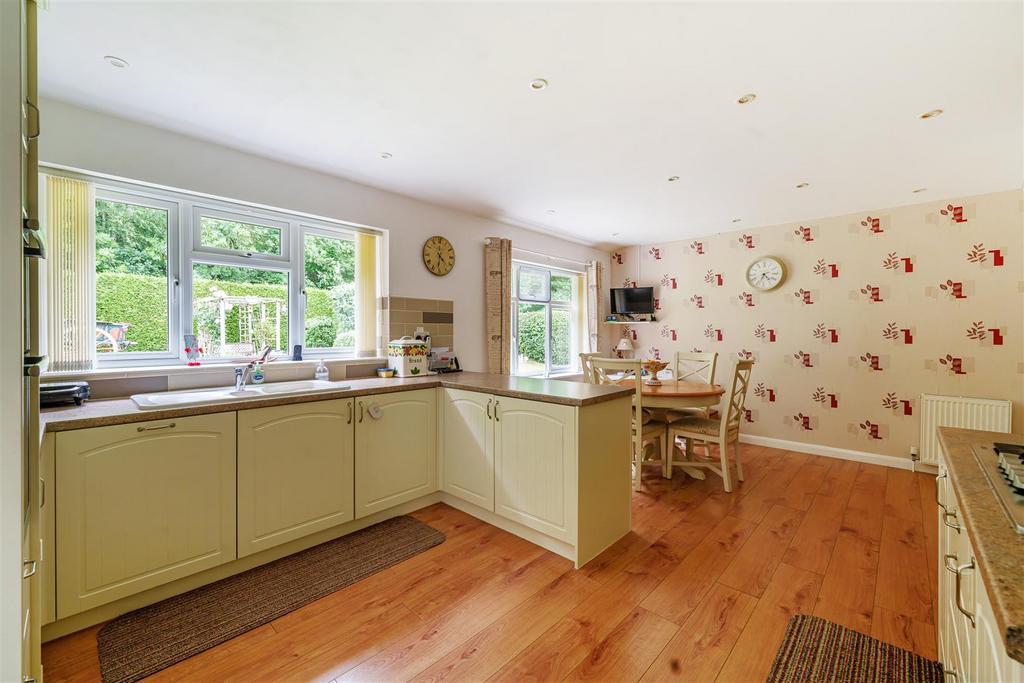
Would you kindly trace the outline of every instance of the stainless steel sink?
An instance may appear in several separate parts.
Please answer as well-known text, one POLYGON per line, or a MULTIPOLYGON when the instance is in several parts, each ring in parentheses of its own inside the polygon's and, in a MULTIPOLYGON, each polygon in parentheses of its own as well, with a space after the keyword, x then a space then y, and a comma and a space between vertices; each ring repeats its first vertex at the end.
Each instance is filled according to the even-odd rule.
POLYGON ((298 380, 292 381, 248 386, 240 391, 235 391, 233 387, 227 387, 132 395, 131 398, 141 410, 152 410, 164 408, 183 407, 250 400, 274 396, 310 394, 329 390, 333 391, 350 389, 350 385, 335 382, 319 380, 298 380))

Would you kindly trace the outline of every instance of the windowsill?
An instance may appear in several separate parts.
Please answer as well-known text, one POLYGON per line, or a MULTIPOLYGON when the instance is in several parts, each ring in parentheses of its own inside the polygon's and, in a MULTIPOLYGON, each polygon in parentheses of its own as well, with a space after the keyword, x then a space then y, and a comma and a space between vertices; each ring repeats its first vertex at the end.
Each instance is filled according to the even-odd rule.
MULTIPOLYGON (((162 365, 107 367, 84 371, 64 372, 44 372, 41 376, 41 381, 78 381, 124 379, 178 376, 184 375, 199 376, 228 372, 233 372, 235 368, 247 366, 247 362, 235 362, 211 361, 207 364, 191 367, 181 363, 162 365)), ((313 368, 322 360, 329 367, 341 367, 351 365, 363 365, 375 363, 386 363, 386 357, 379 355, 356 356, 307 358, 300 361, 286 360, 274 360, 264 365, 265 371, 268 375, 273 375, 276 368, 286 369, 313 368)))

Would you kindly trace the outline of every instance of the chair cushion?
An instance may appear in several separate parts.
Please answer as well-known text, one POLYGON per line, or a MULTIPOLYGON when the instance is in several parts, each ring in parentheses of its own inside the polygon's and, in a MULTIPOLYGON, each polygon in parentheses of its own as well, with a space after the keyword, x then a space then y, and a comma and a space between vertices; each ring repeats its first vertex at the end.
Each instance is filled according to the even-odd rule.
POLYGON ((669 428, 675 432, 687 432, 711 436, 717 436, 720 434, 721 426, 720 420, 693 416, 695 417, 682 417, 670 423, 669 428))
MULTIPOLYGON (((642 433, 644 436, 662 434, 666 432, 667 427, 666 423, 654 421, 643 425, 642 433)), ((635 423, 633 428, 635 429, 635 423)))

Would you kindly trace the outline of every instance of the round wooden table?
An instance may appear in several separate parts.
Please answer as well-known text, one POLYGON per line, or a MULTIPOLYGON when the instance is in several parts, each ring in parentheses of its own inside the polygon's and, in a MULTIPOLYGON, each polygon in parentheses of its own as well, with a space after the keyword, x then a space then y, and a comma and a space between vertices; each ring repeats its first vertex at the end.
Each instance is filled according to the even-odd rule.
MULTIPOLYGON (((644 408, 698 408, 709 407, 717 405, 725 391, 721 385, 690 381, 670 380, 662 380, 661 386, 654 386, 643 383, 641 391, 644 408)), ((625 386, 633 386, 634 379, 628 378, 619 380, 618 384, 625 386)))

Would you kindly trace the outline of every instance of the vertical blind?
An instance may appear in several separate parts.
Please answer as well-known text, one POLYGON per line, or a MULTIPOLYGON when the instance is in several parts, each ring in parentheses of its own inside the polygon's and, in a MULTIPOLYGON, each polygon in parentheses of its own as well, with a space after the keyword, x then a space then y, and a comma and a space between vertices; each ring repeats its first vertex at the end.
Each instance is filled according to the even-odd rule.
POLYGON ((356 286, 355 309, 356 353, 360 355, 376 353, 378 349, 383 348, 383 341, 378 338, 377 312, 378 296, 378 278, 377 271, 379 238, 373 234, 357 233, 355 241, 356 251, 356 266, 355 270, 356 286))
POLYGON ((69 178, 46 175, 46 230, 50 256, 47 265, 47 352, 49 360, 48 370, 53 372, 89 370, 93 368, 95 355, 95 296, 94 191, 91 183, 69 178))

